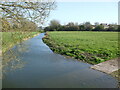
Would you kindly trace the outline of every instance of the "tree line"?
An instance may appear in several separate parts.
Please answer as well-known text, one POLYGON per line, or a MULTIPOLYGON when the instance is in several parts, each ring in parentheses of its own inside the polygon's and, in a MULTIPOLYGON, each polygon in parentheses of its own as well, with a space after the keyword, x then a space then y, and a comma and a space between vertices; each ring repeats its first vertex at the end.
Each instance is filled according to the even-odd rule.
POLYGON ((90 22, 86 22, 82 24, 75 23, 73 22, 69 22, 69 23, 65 25, 61 25, 59 21, 57 20, 51 20, 49 26, 45 27, 44 30, 47 31, 120 31, 120 25, 115 24, 111 24, 101 23, 99 24, 97 21, 93 26, 90 22))

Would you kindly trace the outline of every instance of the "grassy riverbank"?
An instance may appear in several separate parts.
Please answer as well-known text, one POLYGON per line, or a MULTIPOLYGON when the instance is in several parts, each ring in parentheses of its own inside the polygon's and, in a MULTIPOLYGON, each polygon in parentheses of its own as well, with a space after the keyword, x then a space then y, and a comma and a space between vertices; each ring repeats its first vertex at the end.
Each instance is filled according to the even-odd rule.
POLYGON ((38 32, 1 32, 2 36, 2 51, 3 53, 16 44, 25 39, 32 37, 36 34, 38 34, 38 32))
POLYGON ((103 62, 107 60, 113 59, 119 56, 118 43, 118 32, 88 32, 82 31, 84 32, 76 31, 60 31, 58 32, 47 32, 48 35, 43 39, 44 41, 54 52, 73 57, 92 64, 97 64, 103 62))

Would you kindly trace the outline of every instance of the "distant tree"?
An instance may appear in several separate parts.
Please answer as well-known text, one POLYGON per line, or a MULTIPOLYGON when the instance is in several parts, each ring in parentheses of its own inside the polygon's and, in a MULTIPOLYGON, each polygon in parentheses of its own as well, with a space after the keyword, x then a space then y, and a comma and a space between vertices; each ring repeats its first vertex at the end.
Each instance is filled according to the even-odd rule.
POLYGON ((79 25, 79 31, 84 31, 85 30, 85 26, 83 25, 79 25))
POLYGON ((116 30, 120 31, 120 25, 118 25, 118 29, 116 30))
POLYGON ((75 26, 79 26, 77 22, 75 22, 74 26, 75 24, 75 26))
POLYGON ((72 26, 69 28, 73 31, 78 31, 79 30, 79 26, 72 26))
POLYGON ((54 31, 58 31, 61 25, 59 21, 57 20, 51 20, 49 25, 50 25, 51 30, 54 31))
POLYGON ((98 24, 100 23, 96 22, 95 25, 93 25, 89 22, 86 22, 80 25, 78 25, 78 23, 69 22, 68 24, 64 25, 60 25, 59 21, 55 20, 53 20, 52 22, 51 20, 50 26, 46 27, 45 30, 48 31, 117 31, 119 29, 120 31, 120 26, 119 26, 116 24, 110 24, 108 27, 108 24, 103 24, 105 23, 98 24))
POLYGON ((72 22, 70 22, 66 25, 69 26, 74 26, 74 23, 72 22))
POLYGON ((95 22, 95 26, 98 26, 99 24, 99 22, 95 22))
POLYGON ((46 31, 50 31, 50 26, 48 26, 44 28, 45 33, 46 31))
POLYGON ((79 27, 76 22, 75 24, 72 22, 71 22, 67 24, 66 27, 66 31, 78 31, 79 29, 79 27))
POLYGON ((116 31, 118 27, 116 24, 109 24, 108 32, 109 31, 116 31))
POLYGON ((86 27, 91 25, 90 22, 85 22, 84 24, 86 27))
POLYGON ((100 31, 104 30, 104 26, 103 25, 99 25, 95 27, 94 31, 100 31))
POLYGON ((65 26, 63 25, 64 26, 61 25, 58 30, 59 31, 65 31, 65 26))
POLYGON ((92 31, 93 28, 91 24, 90 27, 89 25, 86 29, 86 31, 92 31))
POLYGON ((84 27, 85 25, 85 30, 87 31, 91 31, 92 29, 91 23, 89 22, 85 22, 84 27))

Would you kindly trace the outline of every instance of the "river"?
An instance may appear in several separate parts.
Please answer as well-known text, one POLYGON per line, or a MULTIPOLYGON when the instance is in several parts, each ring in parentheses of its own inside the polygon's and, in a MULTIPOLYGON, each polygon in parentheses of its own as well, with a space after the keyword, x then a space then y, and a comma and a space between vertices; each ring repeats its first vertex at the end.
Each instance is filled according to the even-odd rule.
MULTIPOLYGON (((16 57, 18 61, 16 63, 14 60, 10 60, 5 68, 5 70, 2 82, 2 87, 5 88, 113 88, 117 87, 117 83, 118 81, 113 77, 107 74, 94 70, 90 68, 91 64, 89 64, 70 58, 65 58, 67 57, 54 53, 44 42, 43 44, 42 38, 44 37, 44 33, 42 33, 37 36, 28 40, 21 42, 23 43, 18 44, 11 49, 13 51, 18 55, 16 57)), ((10 53, 9 52, 3 57, 9 57, 6 55, 10 53)))

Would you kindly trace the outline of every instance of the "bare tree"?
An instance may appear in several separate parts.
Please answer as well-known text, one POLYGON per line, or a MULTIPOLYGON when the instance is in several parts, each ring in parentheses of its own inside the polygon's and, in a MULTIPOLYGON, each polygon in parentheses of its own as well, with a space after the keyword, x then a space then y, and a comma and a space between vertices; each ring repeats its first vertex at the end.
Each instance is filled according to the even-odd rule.
MULTIPOLYGON (((38 2, 20 2, 24 0, 20 0, 16 2, 0 2, 0 16, 2 16, 3 26, 4 24, 4 22, 7 21, 11 23, 11 21, 13 21, 19 23, 22 21, 20 20, 26 19, 30 20, 30 21, 35 23, 38 24, 43 24, 45 20, 49 15, 51 10, 53 10, 56 6, 55 1, 45 0, 41 0, 38 2)), ((4 31, 4 28, 3 29, 4 31)))

